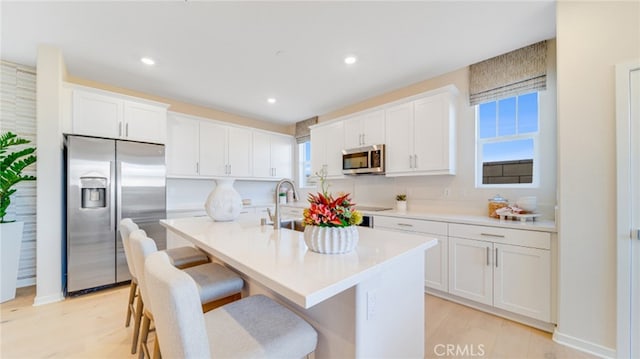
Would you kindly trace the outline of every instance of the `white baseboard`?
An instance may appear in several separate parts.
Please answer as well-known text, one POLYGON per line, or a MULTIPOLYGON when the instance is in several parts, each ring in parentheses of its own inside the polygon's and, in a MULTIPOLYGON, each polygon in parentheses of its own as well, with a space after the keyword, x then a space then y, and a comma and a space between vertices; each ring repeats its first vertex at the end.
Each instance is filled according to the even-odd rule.
POLYGON ((36 278, 34 277, 29 277, 31 278, 18 279, 16 285, 17 288, 21 288, 31 286, 36 285, 36 278))
POLYGON ((57 302, 64 300, 64 296, 62 292, 56 294, 44 296, 36 296, 34 300, 33 306, 38 306, 52 303, 57 302))
POLYGON ((560 333, 556 328, 553 334, 553 340, 558 343, 572 348, 581 351, 603 358, 616 358, 616 350, 611 348, 606 347, 593 343, 574 337, 560 333))

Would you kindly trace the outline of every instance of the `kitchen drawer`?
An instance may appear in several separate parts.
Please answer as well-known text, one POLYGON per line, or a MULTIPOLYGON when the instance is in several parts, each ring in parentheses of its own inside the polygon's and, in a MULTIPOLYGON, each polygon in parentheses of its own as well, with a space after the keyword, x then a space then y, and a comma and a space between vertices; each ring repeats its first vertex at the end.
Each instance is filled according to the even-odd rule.
POLYGON ((413 219, 408 219, 395 217, 375 216, 374 219, 374 228, 384 228, 402 231, 406 231, 424 233, 447 236, 447 223, 413 219))
POLYGON ((550 233, 533 231, 482 226, 459 224, 449 224, 449 236, 454 237, 480 240, 513 245, 544 249, 550 249, 550 244, 551 238, 550 233))

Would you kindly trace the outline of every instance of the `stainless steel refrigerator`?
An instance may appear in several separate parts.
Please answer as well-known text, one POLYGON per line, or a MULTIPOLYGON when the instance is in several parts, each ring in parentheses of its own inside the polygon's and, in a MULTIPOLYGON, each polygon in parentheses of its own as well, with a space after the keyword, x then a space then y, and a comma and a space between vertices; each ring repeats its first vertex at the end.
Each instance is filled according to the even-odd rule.
POLYGON ((166 232, 159 223, 160 219, 166 218, 166 188, 165 150, 163 145, 117 140, 68 135, 65 142, 67 227, 66 256, 66 274, 67 292, 71 294, 78 292, 123 282, 131 279, 119 233, 119 224, 122 218, 130 218, 144 230, 156 241, 159 249, 166 249, 166 232))

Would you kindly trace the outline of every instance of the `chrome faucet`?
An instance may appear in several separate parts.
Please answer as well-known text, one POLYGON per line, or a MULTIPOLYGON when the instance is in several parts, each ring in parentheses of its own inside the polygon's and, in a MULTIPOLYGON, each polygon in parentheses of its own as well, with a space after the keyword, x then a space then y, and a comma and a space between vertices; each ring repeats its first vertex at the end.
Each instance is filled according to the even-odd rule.
POLYGON ((273 223, 273 229, 280 229, 281 225, 280 220, 281 217, 280 212, 280 206, 279 197, 280 189, 283 184, 289 184, 293 192, 293 198, 296 202, 299 198, 295 185, 293 180, 285 178, 279 181, 276 186, 275 191, 275 211, 274 215, 272 219, 273 223))

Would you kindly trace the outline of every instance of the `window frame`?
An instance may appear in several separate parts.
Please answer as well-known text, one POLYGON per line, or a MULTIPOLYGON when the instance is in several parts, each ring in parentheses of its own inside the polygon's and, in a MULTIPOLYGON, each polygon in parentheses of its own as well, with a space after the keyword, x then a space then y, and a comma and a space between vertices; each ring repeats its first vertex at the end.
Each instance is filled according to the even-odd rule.
POLYGON ((296 179, 298 184, 298 188, 316 188, 315 176, 311 172, 311 175, 305 180, 304 170, 306 162, 311 166, 311 141, 310 140, 300 143, 296 143, 296 165, 297 163, 296 179), (309 160, 307 161, 304 160, 304 146, 307 142, 309 145, 308 152, 309 150, 309 160))
MULTIPOLYGON (((540 188, 540 163, 541 159, 539 142, 540 143, 541 122, 540 115, 541 106, 540 101, 541 100, 540 91, 535 91, 537 98, 537 131, 520 134, 497 136, 486 138, 480 138, 480 106, 485 103, 496 102, 510 98, 526 95, 526 93, 494 100, 475 105, 475 150, 476 154, 475 159, 475 187, 489 189, 494 188, 505 189, 514 188, 518 189, 529 188, 540 188), (526 183, 483 184, 483 145, 493 143, 498 143, 526 139, 532 139, 533 145, 532 183, 526 183)), ((518 111, 519 101, 516 100, 516 124, 518 124, 518 111)), ((497 117, 498 119, 499 110, 497 110, 497 117)))

